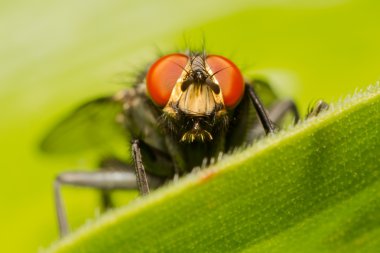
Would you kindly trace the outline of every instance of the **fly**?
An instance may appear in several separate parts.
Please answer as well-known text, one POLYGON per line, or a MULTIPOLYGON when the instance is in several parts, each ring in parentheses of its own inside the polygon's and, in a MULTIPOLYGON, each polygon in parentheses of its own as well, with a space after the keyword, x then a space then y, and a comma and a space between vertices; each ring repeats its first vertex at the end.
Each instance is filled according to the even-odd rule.
POLYGON ((237 66, 230 60, 223 56, 196 52, 186 54, 176 53, 164 56, 155 61, 145 74, 145 78, 129 89, 122 90, 114 95, 93 100, 84 104, 53 128, 40 144, 43 151, 56 153, 107 146, 111 141, 131 140, 132 163, 125 162, 115 155, 101 161, 99 165, 100 170, 92 172, 64 172, 57 176, 54 187, 55 201, 61 237, 66 235, 69 230, 60 189, 62 184, 96 188, 102 190, 104 207, 111 207, 110 191, 117 189, 138 189, 141 195, 147 195, 151 188, 156 188, 168 181, 190 172, 195 167, 199 167, 205 161, 209 161, 240 146, 251 143, 260 136, 274 132, 276 128, 288 114, 293 115, 294 121, 298 121, 299 115, 294 102, 290 100, 279 100, 265 82, 257 80, 251 82, 246 80, 237 66), (263 102, 257 95, 256 91, 263 95, 263 102), (264 109, 264 103, 268 108, 264 109))

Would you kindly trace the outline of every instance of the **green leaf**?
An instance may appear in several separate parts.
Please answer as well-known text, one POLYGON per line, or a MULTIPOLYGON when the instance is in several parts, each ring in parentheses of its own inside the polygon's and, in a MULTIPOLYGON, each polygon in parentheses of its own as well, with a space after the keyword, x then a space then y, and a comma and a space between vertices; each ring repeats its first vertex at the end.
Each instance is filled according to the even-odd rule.
POLYGON ((192 174, 156 191, 147 197, 136 200, 133 204, 110 212, 58 242, 50 248, 50 252, 377 252, 380 247, 380 126, 380 86, 376 85, 332 105, 328 111, 288 129, 262 139, 249 148, 227 156, 209 168, 192 174))

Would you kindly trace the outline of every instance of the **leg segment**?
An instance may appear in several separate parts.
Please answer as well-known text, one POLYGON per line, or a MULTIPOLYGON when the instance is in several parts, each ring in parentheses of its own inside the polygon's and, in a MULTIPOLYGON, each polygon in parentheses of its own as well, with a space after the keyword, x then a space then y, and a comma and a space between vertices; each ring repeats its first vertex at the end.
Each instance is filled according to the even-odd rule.
POLYGON ((266 133, 266 134, 275 132, 274 131, 274 126, 267 114, 263 105, 259 98, 256 94, 253 87, 251 85, 247 84, 245 85, 246 91, 251 100, 259 118, 262 125, 266 133))
POLYGON ((316 102, 314 106, 308 109, 308 112, 306 118, 314 117, 321 113, 323 111, 327 110, 329 107, 329 105, 325 102, 322 100, 320 100, 316 102))
MULTIPOLYGON (((268 115, 271 121, 278 125, 289 112, 293 114, 295 123, 299 121, 299 113, 297 108, 294 102, 290 100, 285 100, 277 103, 268 110, 268 115)), ((263 128, 260 126, 255 126, 249 135, 248 140, 253 140, 264 134, 263 128)))
POLYGON ((149 187, 145 170, 144 165, 143 167, 141 152, 138 140, 133 140, 132 143, 132 155, 134 162, 136 176, 136 180, 139 191, 142 196, 149 194, 149 187))
MULTIPOLYGON (((62 237, 68 233, 69 229, 66 216, 62 197, 60 189, 62 185, 69 185, 83 187, 88 187, 95 188, 108 191, 112 190, 121 189, 137 189, 136 178, 136 174, 132 171, 99 171, 97 172, 66 172, 59 175, 56 179, 54 185, 54 191, 55 203, 59 226, 60 235, 62 237)), ((162 183, 159 179, 149 176, 148 179, 152 186, 157 187, 162 183)))
POLYGON ((109 209, 112 209, 114 206, 111 195, 112 191, 106 190, 101 190, 100 195, 100 197, 102 205, 102 211, 105 211, 109 209))
MULTIPOLYGON (((109 158, 103 159, 101 160, 99 166, 101 171, 127 171, 134 172, 134 168, 129 164, 127 164, 124 162, 116 158, 112 157, 107 157, 109 158)), ((112 194, 112 190, 106 190, 102 189, 101 191, 100 189, 100 198, 102 205, 102 211, 105 211, 114 207, 111 195, 112 194)))
POLYGON ((294 117, 294 123, 298 122, 300 118, 298 110, 293 100, 285 100, 277 103, 273 106, 270 109, 269 116, 272 121, 276 123, 281 121, 288 112, 292 113, 294 117))

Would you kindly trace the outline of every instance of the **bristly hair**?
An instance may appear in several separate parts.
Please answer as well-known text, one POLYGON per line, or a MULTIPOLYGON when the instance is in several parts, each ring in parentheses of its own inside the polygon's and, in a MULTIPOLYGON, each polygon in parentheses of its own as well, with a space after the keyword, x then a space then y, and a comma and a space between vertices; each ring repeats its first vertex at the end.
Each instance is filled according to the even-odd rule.
MULTIPOLYGON (((179 113, 178 117, 174 118, 170 117, 167 113, 162 113, 159 117, 157 122, 159 127, 167 134, 171 136, 173 138, 177 138, 179 134, 188 128, 189 124, 193 123, 188 121, 184 121, 180 118, 183 116, 179 111, 179 113), (181 121, 183 125, 178 125, 177 123, 181 121)), ((221 134, 219 133, 227 131, 229 123, 230 116, 228 114, 221 117, 218 120, 215 114, 213 118, 212 119, 211 117, 209 122, 205 121, 203 122, 208 124, 214 130, 212 134, 217 135, 221 134), (219 127, 215 129, 216 128, 212 127, 216 125, 219 124, 219 127)))
MULTIPOLYGON (((145 77, 149 67, 153 63, 150 61, 143 61, 143 64, 128 64, 128 71, 120 71, 120 73, 116 73, 112 79, 111 82, 115 84, 119 84, 125 86, 130 86, 137 85, 144 82, 145 77)), ((206 37, 204 32, 202 30, 200 40, 195 40, 197 42, 191 41, 189 36, 183 35, 183 42, 178 44, 183 44, 183 46, 178 47, 175 51, 184 53, 190 56, 202 56, 203 62, 203 66, 205 65, 206 53, 206 37)), ((154 51, 157 59, 169 53, 168 50, 163 50, 158 44, 154 44, 154 51)), ((169 51, 172 52, 172 50, 169 51)))
POLYGON ((162 113, 159 117, 157 122, 159 127, 164 130, 166 134, 170 134, 173 138, 178 134, 178 130, 177 128, 173 123, 173 122, 166 113, 162 113))
POLYGON ((190 56, 191 55, 197 55, 202 56, 203 59, 205 59, 207 55, 207 50, 206 36, 204 31, 201 31, 199 36, 194 36, 193 33, 190 37, 188 34, 183 34, 182 39, 182 46, 176 51, 181 52, 182 52, 190 56))
POLYGON ((141 83, 144 79, 146 74, 146 70, 145 66, 144 68, 136 66, 129 66, 128 70, 126 72, 125 70, 115 74, 114 75, 111 80, 111 83, 114 84, 130 87, 135 86, 135 85, 141 83))

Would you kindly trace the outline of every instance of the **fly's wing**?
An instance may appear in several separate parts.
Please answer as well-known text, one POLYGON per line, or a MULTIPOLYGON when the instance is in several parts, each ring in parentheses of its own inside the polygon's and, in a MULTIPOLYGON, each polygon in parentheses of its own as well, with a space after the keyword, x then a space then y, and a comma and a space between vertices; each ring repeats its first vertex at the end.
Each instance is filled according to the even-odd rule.
POLYGON ((55 154, 63 154, 76 153, 84 151, 95 150, 105 153, 110 153, 122 145, 126 148, 126 141, 127 143, 126 133, 121 124, 116 121, 117 117, 122 111, 122 105, 111 97, 103 97, 85 103, 75 110, 50 130, 50 132, 45 136, 40 144, 40 149, 45 152, 55 154))

